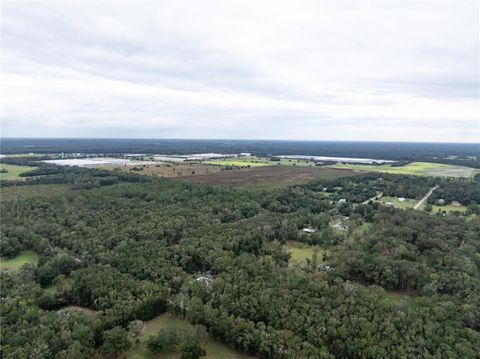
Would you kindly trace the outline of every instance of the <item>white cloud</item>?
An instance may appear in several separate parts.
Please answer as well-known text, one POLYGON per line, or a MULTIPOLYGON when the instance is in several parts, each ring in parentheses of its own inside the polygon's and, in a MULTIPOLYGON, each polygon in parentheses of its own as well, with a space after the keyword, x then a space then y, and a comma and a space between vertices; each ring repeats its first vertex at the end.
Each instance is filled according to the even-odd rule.
POLYGON ((8 136, 234 138, 256 138, 338 140, 399 140, 476 142, 480 140, 479 71, 479 2, 343 2, 275 1, 260 2, 182 1, 178 2, 106 2, 94 3, 2 2, 2 134, 8 136))

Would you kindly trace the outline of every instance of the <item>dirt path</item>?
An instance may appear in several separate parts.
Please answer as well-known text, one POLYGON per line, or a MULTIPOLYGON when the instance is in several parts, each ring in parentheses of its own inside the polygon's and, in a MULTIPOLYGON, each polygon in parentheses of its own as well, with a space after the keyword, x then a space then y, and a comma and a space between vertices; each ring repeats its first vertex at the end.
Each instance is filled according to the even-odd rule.
POLYGON ((363 205, 368 204, 368 202, 380 199, 383 195, 383 192, 361 203, 363 205))
POLYGON ((421 207, 422 205, 428 198, 433 192, 435 190, 440 186, 437 185, 435 186, 429 190, 429 192, 420 200, 414 205, 413 209, 417 210, 417 209, 421 207))

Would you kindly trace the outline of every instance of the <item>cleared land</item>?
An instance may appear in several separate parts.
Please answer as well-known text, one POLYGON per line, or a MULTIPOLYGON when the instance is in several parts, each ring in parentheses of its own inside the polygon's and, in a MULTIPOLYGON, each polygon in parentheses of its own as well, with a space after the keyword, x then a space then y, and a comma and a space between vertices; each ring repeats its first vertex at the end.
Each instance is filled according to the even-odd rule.
POLYGON ((330 179, 356 175, 363 172, 346 169, 336 169, 321 167, 279 166, 265 166, 260 167, 244 169, 223 171, 218 173, 192 176, 186 176, 179 179, 184 180, 188 180, 207 185, 223 185, 237 187, 263 188, 265 189, 305 183, 314 179, 330 179))
POLYGON ((443 211, 447 213, 456 212, 463 212, 467 211, 467 207, 463 206, 456 206, 449 204, 447 205, 441 205, 443 206, 437 205, 432 205, 432 213, 442 212, 443 211))
MULTIPOLYGON (((144 344, 145 340, 152 335, 156 334, 161 328, 173 327, 179 329, 187 329, 190 325, 187 321, 173 317, 170 313, 165 313, 150 321, 146 322, 146 326, 145 330, 140 338, 141 342, 138 347, 134 347, 126 353, 126 357, 130 359, 151 359, 156 358, 175 359, 180 358, 181 354, 179 348, 175 352, 162 353, 155 355, 148 351, 144 344)), ((214 359, 218 358, 231 359, 239 359, 252 358, 248 356, 240 353, 217 341, 209 337, 203 345, 201 346, 206 350, 207 354, 205 358, 209 358, 214 359)))
POLYGON ((468 167, 435 163, 419 162, 413 162, 407 165, 399 167, 393 167, 389 165, 367 165, 345 164, 339 164, 328 167, 333 168, 344 168, 359 170, 388 173, 397 174, 419 175, 426 176, 453 177, 472 177, 479 171, 476 169, 468 167))
POLYGON ((287 159, 281 159, 278 161, 273 161, 268 158, 251 156, 252 157, 229 158, 214 160, 209 160, 202 163, 228 166, 247 167, 247 166, 254 167, 273 165, 301 166, 310 167, 315 167, 315 162, 307 160, 287 159))
POLYGON ((386 197, 382 197, 377 201, 385 205, 388 202, 392 203, 395 209, 396 208, 406 209, 407 208, 413 208, 417 202, 416 200, 412 199, 405 199, 404 201, 400 201, 398 198, 385 196, 386 197))
POLYGON ((108 170, 125 172, 157 177, 164 177, 169 178, 205 174, 216 173, 222 171, 222 167, 213 165, 203 164, 192 164, 188 163, 184 164, 178 164, 171 163, 167 164, 156 164, 134 165, 110 166, 95 166, 95 168, 100 168, 108 170))
POLYGON ((38 264, 38 255, 34 252, 29 250, 25 250, 15 257, 10 259, 6 259, 0 258, 0 269, 3 270, 11 269, 12 270, 17 270, 23 265, 29 263, 34 264, 38 264))
POLYGON ((72 305, 61 308, 61 309, 57 310, 59 311, 76 312, 85 314, 87 316, 93 316, 97 313, 94 310, 84 307, 72 305))
MULTIPOLYGON (((315 250, 315 246, 311 246, 304 243, 291 241, 286 244, 285 247, 286 250, 291 253, 291 260, 296 263, 303 264, 307 263, 307 259, 311 259, 313 255, 315 250)), ((325 250, 318 247, 317 257, 318 255, 318 263, 321 263, 323 260, 323 256, 328 252, 325 250)))
POLYGON ((19 175, 33 170, 37 168, 36 167, 24 166, 12 165, 8 164, 0 163, 0 171, 3 170, 9 171, 5 173, 0 173, 0 180, 23 180, 26 178, 24 177, 20 177, 19 175))

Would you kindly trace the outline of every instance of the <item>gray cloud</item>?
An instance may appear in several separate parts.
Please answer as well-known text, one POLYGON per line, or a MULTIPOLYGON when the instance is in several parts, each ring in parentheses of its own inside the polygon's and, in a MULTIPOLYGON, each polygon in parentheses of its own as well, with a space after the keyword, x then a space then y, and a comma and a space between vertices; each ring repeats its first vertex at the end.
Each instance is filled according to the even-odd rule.
POLYGON ((64 2, 2 2, 1 45, 3 107, 2 112, 2 136, 242 138, 353 140, 402 140, 479 142, 479 2, 292 2, 242 2, 225 4, 219 1, 196 2, 187 1, 178 3, 156 2, 64 2))

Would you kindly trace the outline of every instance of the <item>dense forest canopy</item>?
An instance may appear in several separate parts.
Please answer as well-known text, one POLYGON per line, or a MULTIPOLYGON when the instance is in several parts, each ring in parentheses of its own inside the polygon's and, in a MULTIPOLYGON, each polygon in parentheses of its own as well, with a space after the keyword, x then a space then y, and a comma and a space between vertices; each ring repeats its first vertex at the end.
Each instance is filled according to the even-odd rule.
MULTIPOLYGON (((167 311, 207 330, 209 335, 243 352, 265 358, 475 358, 480 347, 480 223, 477 216, 479 183, 469 180, 374 174, 317 181, 270 190, 256 190, 201 186, 193 183, 147 178, 134 174, 119 174, 100 170, 47 166, 40 168, 25 182, 10 182, 1 192, 46 186, 64 186, 62 191, 32 196, 7 196, 1 200, 1 257, 10 259, 25 250, 32 250, 39 255, 38 265, 26 264, 21 270, 1 270, 1 356, 7 358, 86 358, 100 354, 115 355, 124 352, 133 344, 135 322, 149 320, 167 311), (435 196, 457 201, 469 207, 463 215, 442 215, 420 211, 391 208, 368 200, 379 192, 418 200, 434 185, 440 186, 435 196), (295 262, 285 246, 293 241, 311 245, 315 252, 303 263, 295 262), (62 310, 67 305, 81 306, 97 312, 93 317, 62 310), (384 290, 403 291, 405 300, 392 302, 384 290), (348 220, 349 231, 335 230, 334 225, 338 220, 348 220), (303 228, 314 228, 316 233, 306 234, 303 228)), ((161 352, 186 336, 168 328, 148 340, 147 347, 154 353, 161 352)), ((190 340, 181 350, 202 353, 190 340)))

